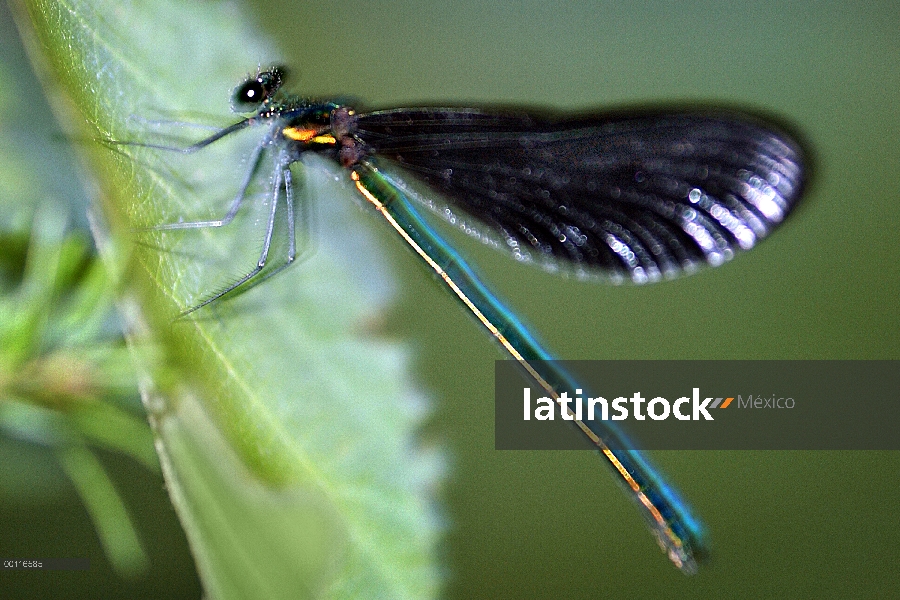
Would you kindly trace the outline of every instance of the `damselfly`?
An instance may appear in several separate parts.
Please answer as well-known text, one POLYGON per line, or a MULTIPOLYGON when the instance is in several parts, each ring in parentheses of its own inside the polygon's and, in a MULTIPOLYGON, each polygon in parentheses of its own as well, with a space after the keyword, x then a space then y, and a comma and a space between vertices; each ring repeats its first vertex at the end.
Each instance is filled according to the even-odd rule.
MULTIPOLYGON (((282 269, 296 259, 295 218, 290 165, 307 153, 323 155, 342 165, 356 189, 442 281, 540 388, 557 401, 561 392, 582 387, 546 360, 552 358, 522 323, 480 280, 473 269, 418 213, 416 203, 429 205, 403 181, 405 176, 416 178, 450 201, 442 216, 496 241, 518 260, 616 280, 650 282, 728 260, 736 250, 750 249, 785 218, 799 198, 805 178, 801 147, 780 129, 757 117, 725 110, 647 110, 575 116, 474 108, 404 108, 365 112, 337 102, 306 100, 280 92, 285 70, 277 67, 258 72, 234 90, 235 109, 249 116, 179 151, 192 154, 235 132, 256 125, 267 129, 228 213, 218 220, 160 225, 157 229, 220 227, 233 221, 265 154, 273 156, 273 189, 262 247, 256 266, 233 284, 185 312, 191 312, 264 278, 280 201, 284 201, 289 246, 282 269)), ((622 433, 604 421, 583 422, 573 421, 592 442, 638 504, 665 551, 680 569, 692 573, 707 550, 704 530, 686 506, 640 453, 630 449, 622 433)))

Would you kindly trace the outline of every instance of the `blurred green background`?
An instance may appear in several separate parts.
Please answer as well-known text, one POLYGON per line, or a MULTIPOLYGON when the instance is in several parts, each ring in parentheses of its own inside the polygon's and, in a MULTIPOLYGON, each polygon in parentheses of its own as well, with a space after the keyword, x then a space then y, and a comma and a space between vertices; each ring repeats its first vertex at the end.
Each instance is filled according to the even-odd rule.
MULTIPOLYGON (((291 88, 307 96, 357 98, 374 107, 412 105, 422 102, 522 104, 574 109, 668 101, 719 101, 767 110, 795 124, 813 150, 815 177, 802 206, 770 240, 721 268, 651 287, 610 287, 563 280, 512 262, 466 238, 457 240, 465 252, 561 358, 574 359, 899 359, 897 198, 900 193, 900 35, 900 11, 889 1, 856 6, 835 2, 716 4, 561 2, 260 3, 246 11, 278 41, 292 71, 291 88)), ((706 522, 713 542, 714 561, 693 578, 684 577, 661 556, 637 513, 591 453, 493 451, 493 362, 500 354, 383 224, 371 221, 403 293, 379 331, 413 347, 418 377, 434 399, 434 413, 423 435, 445 445, 453 465, 441 495, 448 526, 442 550, 447 576, 444 595, 451 598, 503 597, 883 597, 898 593, 898 518, 900 458, 896 452, 660 452, 653 456, 706 522)), ((144 469, 112 455, 103 457, 128 506, 151 562, 150 571, 134 580, 120 580, 106 564, 94 529, 72 488, 47 465, 49 483, 38 494, 6 494, 1 500, 0 555, 68 555, 75 547, 93 560, 90 572, 0 573, 0 588, 59 597, 199 597, 200 590, 182 534, 159 479, 150 481, 144 469)), ((2 95, 39 97, 3 17, 2 95)), ((54 140, 54 128, 33 109, 15 116, 28 134, 54 140)), ((36 176, 51 180, 66 156, 22 157, 53 162, 36 176)), ((23 445, 4 449, 6 464, 29 450, 23 445)))

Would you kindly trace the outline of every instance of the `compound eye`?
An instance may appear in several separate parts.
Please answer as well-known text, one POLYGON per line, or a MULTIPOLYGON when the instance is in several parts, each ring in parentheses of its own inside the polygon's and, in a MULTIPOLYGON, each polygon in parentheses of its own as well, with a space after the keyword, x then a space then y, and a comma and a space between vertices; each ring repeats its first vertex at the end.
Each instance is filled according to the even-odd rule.
POLYGON ((256 79, 252 79, 244 83, 235 90, 233 102, 236 108, 246 108, 250 109, 260 105, 266 100, 266 94, 265 89, 261 82, 256 79))
POLYGON ((273 67, 247 80, 235 89, 233 97, 233 107, 238 112, 250 112, 259 108, 274 95, 283 83, 284 69, 279 67, 273 67))

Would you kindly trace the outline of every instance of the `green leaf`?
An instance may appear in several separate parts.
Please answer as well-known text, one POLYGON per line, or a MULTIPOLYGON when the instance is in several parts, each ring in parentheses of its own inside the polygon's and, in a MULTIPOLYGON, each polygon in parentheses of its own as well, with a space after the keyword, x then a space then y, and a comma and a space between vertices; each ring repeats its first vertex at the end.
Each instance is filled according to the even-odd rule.
POLYGON ((75 486, 94 523, 107 554, 121 573, 137 573, 145 569, 147 558, 136 535, 124 506, 107 474, 96 457, 83 446, 72 445, 62 449, 58 453, 60 462, 75 486))
POLYGON ((380 256, 347 185, 333 183, 340 174, 317 162, 293 169, 302 206, 314 205, 300 240, 314 250, 297 266, 232 300, 218 302, 187 319, 172 319, 253 267, 259 254, 269 181, 263 172, 235 224, 216 230, 134 232, 138 228, 174 221, 221 218, 238 189, 250 153, 264 132, 248 131, 192 155, 93 142, 104 139, 182 146, 211 132, 185 123, 219 126, 235 120, 229 111, 230 90, 249 73, 280 58, 232 3, 31 1, 23 13, 32 24, 31 55, 44 67, 55 108, 80 145, 95 182, 102 209, 93 216, 95 238, 111 270, 123 279, 122 307, 133 333, 133 350, 143 374, 143 393, 172 500, 185 528, 208 596, 218 598, 378 597, 411 598, 434 596, 439 584, 434 554, 439 527, 429 497, 441 460, 416 447, 414 434, 423 414, 423 400, 408 381, 406 352, 401 346, 366 334, 390 300, 392 281, 374 257, 380 256))

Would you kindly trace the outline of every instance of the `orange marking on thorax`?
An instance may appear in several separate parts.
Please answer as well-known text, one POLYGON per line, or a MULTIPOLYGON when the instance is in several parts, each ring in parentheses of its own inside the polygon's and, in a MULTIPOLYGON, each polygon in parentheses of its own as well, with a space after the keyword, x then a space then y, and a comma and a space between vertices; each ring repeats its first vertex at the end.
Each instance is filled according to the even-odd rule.
POLYGON ((282 130, 282 135, 288 139, 301 142, 309 142, 323 144, 336 144, 336 140, 332 135, 325 133, 323 135, 322 129, 318 128, 287 127, 282 130))
POLYGON ((282 132, 285 137, 292 140, 304 142, 309 141, 315 137, 320 132, 316 129, 292 127, 285 127, 282 132))

